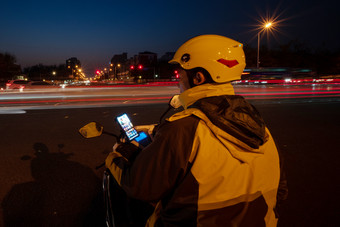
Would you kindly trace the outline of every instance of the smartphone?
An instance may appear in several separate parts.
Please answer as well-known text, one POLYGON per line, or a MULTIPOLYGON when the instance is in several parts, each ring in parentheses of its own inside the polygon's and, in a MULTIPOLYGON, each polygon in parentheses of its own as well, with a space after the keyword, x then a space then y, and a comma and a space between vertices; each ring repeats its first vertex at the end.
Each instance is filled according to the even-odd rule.
POLYGON ((139 136, 139 134, 133 126, 133 125, 130 120, 126 113, 123 114, 118 116, 117 115, 116 119, 119 124, 121 128, 124 132, 129 141, 131 141, 139 136))

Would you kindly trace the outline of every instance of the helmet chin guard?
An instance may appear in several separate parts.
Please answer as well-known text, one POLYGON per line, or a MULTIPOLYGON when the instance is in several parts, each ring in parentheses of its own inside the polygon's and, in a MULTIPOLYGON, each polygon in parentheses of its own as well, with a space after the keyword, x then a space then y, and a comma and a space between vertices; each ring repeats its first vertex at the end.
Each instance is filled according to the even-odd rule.
POLYGON ((199 67, 203 68, 208 71, 214 81, 218 83, 223 83, 241 79, 241 75, 245 67, 245 55, 243 49, 243 44, 226 37, 217 35, 202 35, 193 38, 184 43, 176 52, 173 58, 169 63, 176 63, 180 64, 182 68, 188 70, 199 67))

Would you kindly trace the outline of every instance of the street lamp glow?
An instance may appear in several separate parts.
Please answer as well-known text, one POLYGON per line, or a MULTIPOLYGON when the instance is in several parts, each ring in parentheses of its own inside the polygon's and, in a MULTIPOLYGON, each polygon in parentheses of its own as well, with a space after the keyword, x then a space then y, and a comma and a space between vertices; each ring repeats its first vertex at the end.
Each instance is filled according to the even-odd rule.
POLYGON ((262 24, 263 28, 258 32, 258 40, 257 55, 257 68, 261 67, 260 66, 260 59, 259 55, 260 43, 260 36, 261 32, 265 32, 266 30, 270 30, 273 25, 273 23, 269 21, 270 22, 266 22, 262 24))
POLYGON ((265 24, 265 28, 268 28, 272 26, 272 24, 273 23, 269 22, 265 24))
MULTIPOLYGON (((254 18, 257 23, 251 26, 255 28, 251 30, 256 32, 258 40, 258 48, 259 50, 260 39, 262 34, 267 33, 267 37, 269 40, 269 34, 273 35, 275 39, 277 38, 275 34, 277 32, 281 32, 279 28, 279 27, 283 25, 283 21, 284 22, 292 18, 282 18, 284 11, 280 10, 278 5, 277 7, 272 13, 268 11, 264 13, 263 13, 259 11, 259 16, 258 18, 254 18)), ((258 55, 257 63, 257 67, 259 67, 259 57, 258 55)), ((257 37, 256 36, 255 34, 253 38, 257 37)))

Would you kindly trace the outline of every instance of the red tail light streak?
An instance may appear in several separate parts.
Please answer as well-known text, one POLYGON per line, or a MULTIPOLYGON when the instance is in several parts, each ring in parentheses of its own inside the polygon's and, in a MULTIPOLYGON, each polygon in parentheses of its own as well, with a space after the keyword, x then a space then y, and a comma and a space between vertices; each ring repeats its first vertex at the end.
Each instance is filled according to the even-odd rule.
MULTIPOLYGON (((101 106, 133 104, 167 103, 172 95, 180 93, 176 82, 171 82, 163 83, 159 82, 145 85, 113 85, 95 86, 73 87, 69 86, 57 92, 50 92, 46 91, 40 92, 32 92, 24 90, 23 92, 1 92, 0 99, 0 107, 29 106, 75 106, 81 106, 94 105, 101 106)), ((340 96, 340 83, 324 84, 326 83, 316 84, 295 85, 289 84, 278 85, 276 84, 244 85, 240 83, 234 83, 235 94, 243 96, 247 99, 252 100, 267 100, 288 99, 293 100, 315 98, 321 99, 324 98, 336 98, 334 100, 339 100, 340 96)))

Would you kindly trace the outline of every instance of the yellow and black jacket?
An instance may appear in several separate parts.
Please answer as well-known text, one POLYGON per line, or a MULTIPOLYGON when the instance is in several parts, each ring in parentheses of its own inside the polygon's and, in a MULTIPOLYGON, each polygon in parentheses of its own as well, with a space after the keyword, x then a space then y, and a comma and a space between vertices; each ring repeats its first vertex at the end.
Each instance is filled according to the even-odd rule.
POLYGON ((277 220, 274 213, 280 176, 280 168, 278 151, 268 129, 257 110, 240 96, 234 95, 234 90, 230 84, 222 84, 218 85, 206 84, 189 89, 182 93, 179 98, 185 110, 175 114, 158 127, 152 143, 142 150, 131 165, 124 164, 124 157, 116 152, 111 153, 106 160, 106 164, 117 181, 129 196, 142 200, 157 203, 155 211, 148 221, 147 226, 276 226, 277 220))

